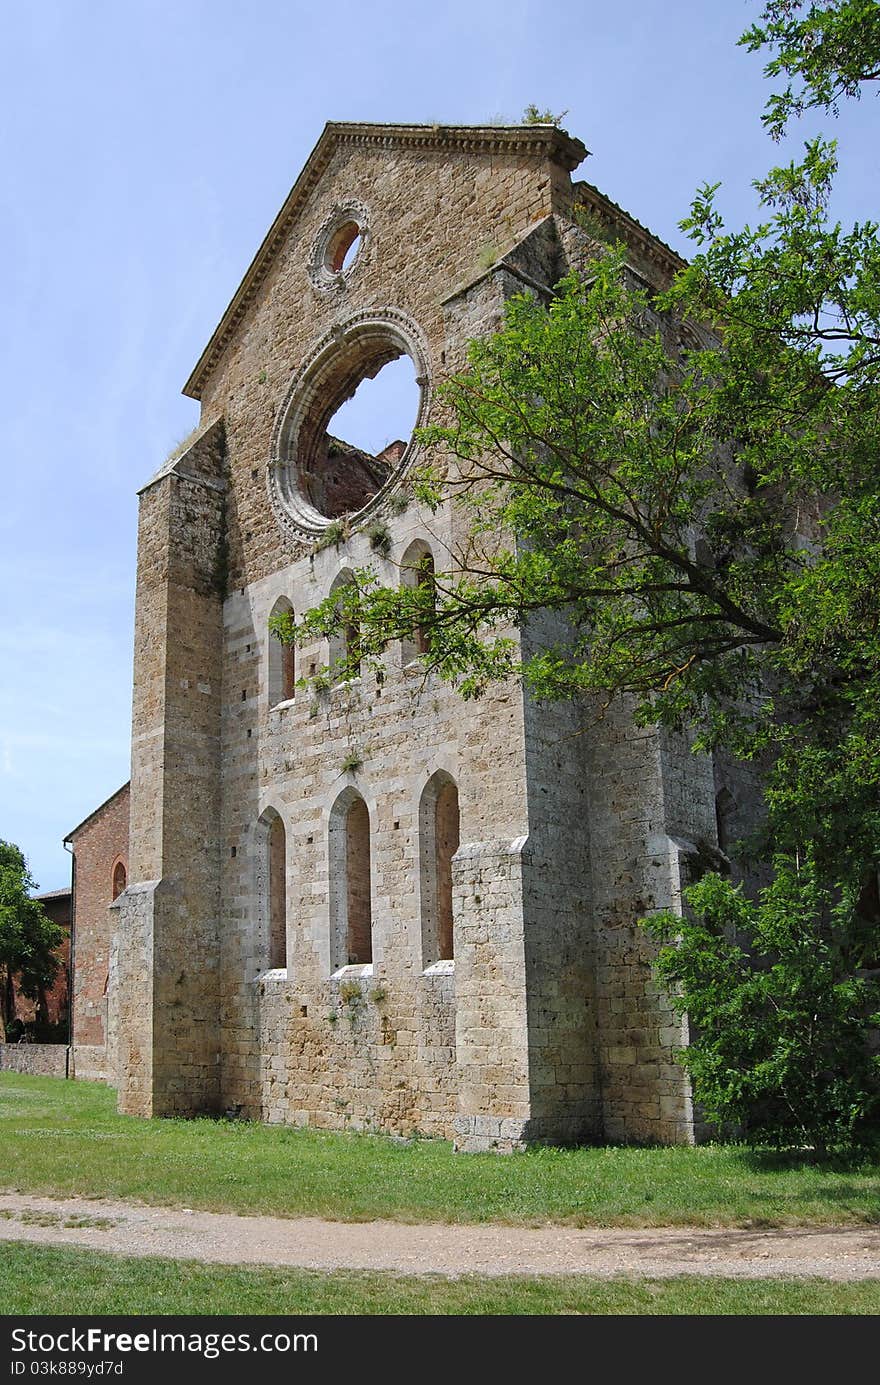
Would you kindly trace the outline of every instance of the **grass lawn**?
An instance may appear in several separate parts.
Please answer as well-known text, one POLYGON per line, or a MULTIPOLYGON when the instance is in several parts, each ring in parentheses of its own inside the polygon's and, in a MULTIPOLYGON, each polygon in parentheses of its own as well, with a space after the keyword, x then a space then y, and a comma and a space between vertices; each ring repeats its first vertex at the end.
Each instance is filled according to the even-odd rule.
POLYGON ((160 1259, 126 1259, 96 1252, 0 1243, 0 1270, 4 1314, 129 1314, 264 1315, 359 1314, 548 1315, 834 1314, 873 1315, 880 1313, 880 1280, 840 1284, 821 1280, 739 1280, 686 1277, 664 1280, 597 1280, 573 1276, 536 1278, 467 1276, 451 1279, 357 1272, 321 1273, 297 1270, 236 1268, 160 1259))
POLYGON ((0 1073, 0 1187, 13 1191, 115 1198, 248 1214, 309 1215, 345 1220, 541 1223, 556 1222, 582 1226, 871 1224, 880 1221, 880 1161, 816 1166, 792 1156, 754 1153, 738 1147, 538 1149, 512 1155, 454 1155, 446 1142, 318 1132, 247 1123, 206 1120, 140 1120, 115 1114, 115 1092, 99 1084, 0 1073))

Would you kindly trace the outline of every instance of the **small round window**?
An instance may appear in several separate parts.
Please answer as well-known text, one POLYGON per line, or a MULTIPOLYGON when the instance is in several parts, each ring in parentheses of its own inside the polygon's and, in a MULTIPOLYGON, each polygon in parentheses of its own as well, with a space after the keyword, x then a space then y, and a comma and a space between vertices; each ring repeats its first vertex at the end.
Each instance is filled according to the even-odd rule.
POLYGON ((334 207, 321 226, 313 246, 308 268, 309 275, 315 288, 321 291, 344 291, 349 275, 357 268, 359 273, 367 258, 370 239, 369 219, 366 207, 359 201, 352 199, 334 207))

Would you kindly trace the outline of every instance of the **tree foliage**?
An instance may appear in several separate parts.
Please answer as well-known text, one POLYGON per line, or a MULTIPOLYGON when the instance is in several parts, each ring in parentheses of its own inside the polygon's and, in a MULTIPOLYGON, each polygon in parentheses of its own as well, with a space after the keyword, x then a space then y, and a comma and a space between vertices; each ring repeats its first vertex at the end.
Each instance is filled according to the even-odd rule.
MULTIPOLYGON (((474 697, 499 678, 521 674, 538 698, 635 695, 641 721, 697 725, 702 749, 723 744, 742 759, 761 758, 766 786, 762 851, 773 881, 756 901, 714 876, 691 890, 689 921, 663 916, 649 926, 664 941, 659 970, 698 1024, 686 1062, 709 1115, 746 1124, 753 1135, 828 1143, 849 1140, 875 1118, 880 1078, 868 1035, 880 1009, 877 872, 880 860, 880 241, 875 222, 843 226, 829 214, 838 156, 833 141, 808 141, 803 157, 755 182, 762 212, 757 224, 730 231, 718 211, 716 186, 701 188, 683 225, 696 246, 692 260, 662 293, 635 279, 620 251, 604 249, 585 272, 558 283, 549 303, 528 293, 509 301, 502 332, 470 344, 467 368, 440 389, 444 420, 420 433, 431 461, 416 479, 416 495, 431 507, 451 502, 466 519, 466 538, 431 582, 384 587, 369 568, 306 617, 297 631, 303 639, 359 624, 358 660, 374 657, 416 628, 430 632, 423 663, 474 697), (534 614, 547 610, 561 618, 556 644, 535 646, 527 635, 534 614)), ((742 43, 776 51, 767 72, 790 78, 764 117, 777 136, 791 116, 854 95, 880 72, 880 9, 866 0, 804 5, 797 0, 771 0, 742 43)))
POLYGON ((876 921, 865 915, 853 890, 834 890, 812 860, 779 855, 771 882, 754 901, 714 873, 687 890, 689 910, 684 918, 667 910, 646 920, 646 927, 662 945, 656 969, 680 1014, 687 1014, 694 1040, 681 1055, 706 1116, 718 1129, 733 1128, 750 1140, 777 1146, 809 1146, 823 1154, 831 1148, 848 1148, 874 1133, 880 1108, 880 1059, 865 1034, 880 1027, 880 1000, 875 973, 856 964, 876 956, 876 921))
POLYGON ((791 118, 817 108, 837 114, 841 98, 859 98, 863 85, 880 79, 880 9, 874 0, 801 0, 768 0, 760 18, 741 38, 740 43, 753 52, 768 47, 776 53, 763 70, 772 80, 784 74, 789 84, 770 98, 762 120, 774 138, 780 138, 791 118))
POLYGON ((30 999, 38 1000, 42 992, 53 983, 59 965, 56 950, 64 938, 64 930, 50 919, 39 901, 30 897, 35 885, 22 852, 15 844, 0 840, 0 1040, 4 1040, 12 1017, 13 979, 22 994, 30 999))

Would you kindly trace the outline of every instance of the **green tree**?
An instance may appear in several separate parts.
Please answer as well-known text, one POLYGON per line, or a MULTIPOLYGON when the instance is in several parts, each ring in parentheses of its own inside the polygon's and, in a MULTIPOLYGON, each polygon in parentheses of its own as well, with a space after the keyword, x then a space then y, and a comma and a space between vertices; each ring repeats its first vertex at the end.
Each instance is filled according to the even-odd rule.
POLYGON ((750 52, 769 47, 776 53, 765 67, 765 74, 772 79, 784 74, 790 81, 784 90, 771 96, 763 117, 765 126, 776 140, 782 136, 791 118, 816 108, 836 113, 840 98, 858 98, 865 83, 880 80, 880 10, 875 0, 814 0, 806 6, 803 0, 768 0, 760 19, 739 40, 750 52))
MULTIPOLYGON (((693 889, 690 920, 662 916, 650 925, 664 944, 658 966, 697 1025, 687 1061, 700 1100, 716 1121, 745 1123, 755 1137, 805 1141, 820 1147, 850 1141, 876 1123, 880 1071, 866 1044, 880 1008, 877 873, 880 862, 880 316, 880 243, 874 222, 843 228, 829 213, 838 156, 833 142, 813 138, 800 161, 774 169, 756 184, 762 210, 758 224, 730 232, 718 212, 715 186, 701 189, 684 224, 696 245, 693 260, 663 293, 652 293, 628 274, 622 253, 606 249, 586 273, 563 279, 548 306, 528 294, 510 301, 501 333, 471 344, 467 370, 442 387, 443 420, 420 435, 436 462, 416 480, 418 497, 433 506, 448 501, 466 512, 468 537, 451 568, 430 583, 383 589, 370 569, 304 619, 300 634, 330 633, 343 621, 360 621, 359 658, 380 657, 386 645, 417 628, 429 634, 424 663, 474 697, 497 678, 519 673, 539 698, 635 695, 641 721, 699 726, 698 745, 761 760, 766 779, 765 827, 758 848, 773 871, 770 887, 753 902, 716 876, 693 889), (532 650, 515 636, 542 609, 564 615, 566 633, 555 646, 532 650)), ((767 125, 778 135, 791 115, 856 94, 880 69, 878 6, 857 0, 804 7, 796 0, 772 0, 742 42, 778 51, 768 70, 793 82, 768 108, 767 125)))
POLYGON ((9 1025, 14 1016, 14 980, 23 995, 38 1001, 53 981, 60 965, 56 950, 64 938, 64 930, 49 918, 42 905, 29 894, 36 887, 22 852, 14 844, 0 840, 0 1041, 5 1041, 9 1025))
POLYGON ((713 873, 686 891, 690 908, 684 918, 667 910, 646 920, 644 925, 661 944, 656 969, 680 1014, 686 1014, 695 1039, 681 1055, 707 1118, 719 1129, 732 1126, 749 1140, 779 1146, 811 1146, 820 1156, 833 1148, 848 1148, 875 1131, 880 1101, 877 1060, 865 1031, 880 1027, 880 996, 875 973, 856 965, 876 948, 876 920, 864 912, 852 891, 835 888, 813 860, 782 853, 775 859, 772 882, 753 900, 713 873))

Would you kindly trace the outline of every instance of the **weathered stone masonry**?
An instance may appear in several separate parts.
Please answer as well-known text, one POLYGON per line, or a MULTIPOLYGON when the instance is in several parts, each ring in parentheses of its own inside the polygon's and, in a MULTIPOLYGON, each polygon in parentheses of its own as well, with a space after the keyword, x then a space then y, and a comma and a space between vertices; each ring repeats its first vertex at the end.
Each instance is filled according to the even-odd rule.
MULTIPOLYGON (((453 1136, 460 1149, 509 1148, 534 1140, 693 1138, 689 1091, 671 1055, 682 1034, 651 980, 649 950, 634 921, 647 908, 677 902, 690 844, 715 840, 713 767, 670 738, 635 726, 623 712, 599 720, 586 709, 538 707, 513 683, 470 705, 422 670, 415 641, 389 652, 381 679, 372 672, 317 693, 296 686, 267 630, 273 610, 306 611, 356 568, 374 562, 387 582, 403 581, 427 555, 440 568, 460 537, 456 513, 428 514, 404 494, 418 448, 389 448, 375 469, 360 456, 358 485, 375 472, 377 491, 328 543, 329 497, 347 494, 345 477, 325 486, 319 470, 345 457, 324 435, 331 414, 362 378, 402 352, 412 357, 421 394, 420 423, 436 415, 436 386, 463 363, 468 340, 497 326, 510 293, 543 292, 596 247, 582 224, 611 227, 628 242, 633 274, 661 282, 677 264, 674 255, 589 185, 570 182, 585 148, 553 126, 470 128, 328 124, 185 389, 203 409, 197 438, 141 491, 135 655, 129 886, 116 902, 108 1029, 122 1111, 155 1115, 231 1109, 268 1121, 453 1136), (388 556, 377 556, 367 530, 379 522, 388 530, 388 556)), ((295 650, 298 678, 327 665, 331 651, 318 645, 295 650)))

